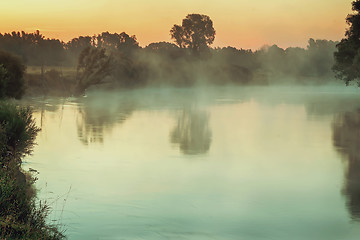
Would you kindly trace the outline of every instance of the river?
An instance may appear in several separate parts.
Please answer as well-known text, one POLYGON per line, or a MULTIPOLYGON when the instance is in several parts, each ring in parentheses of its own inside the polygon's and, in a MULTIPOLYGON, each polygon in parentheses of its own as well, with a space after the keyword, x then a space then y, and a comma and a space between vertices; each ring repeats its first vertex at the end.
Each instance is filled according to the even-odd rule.
POLYGON ((360 237, 360 90, 354 87, 334 86, 233 87, 179 89, 171 88, 102 92, 90 92, 82 98, 32 98, 23 101, 33 108, 37 124, 41 129, 33 155, 25 159, 24 169, 34 168, 39 172, 36 186, 39 190, 38 197, 49 202, 53 210, 49 219, 54 223, 61 223, 69 239, 225 239, 242 239, 247 240, 270 239, 278 240, 301 239, 352 240, 360 237))

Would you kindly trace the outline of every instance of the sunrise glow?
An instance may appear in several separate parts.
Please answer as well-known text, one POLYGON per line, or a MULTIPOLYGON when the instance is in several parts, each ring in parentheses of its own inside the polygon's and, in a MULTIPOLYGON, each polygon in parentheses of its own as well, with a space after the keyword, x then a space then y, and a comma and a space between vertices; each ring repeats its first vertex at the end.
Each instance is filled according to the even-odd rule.
POLYGON ((68 41, 73 38, 82 35, 94 35, 104 31, 115 32, 126 32, 131 35, 136 35, 141 46, 145 46, 152 42, 171 41, 169 31, 174 24, 181 24, 181 20, 189 13, 199 13, 209 15, 213 21, 216 32, 216 37, 213 47, 233 46, 239 48, 248 48, 257 49, 266 44, 276 44, 281 47, 297 46, 305 47, 309 38, 319 39, 340 40, 344 35, 344 31, 346 27, 345 18, 351 10, 351 1, 337 0, 328 1, 322 0, 317 1, 303 0, 279 0, 269 1, 265 0, 253 1, 243 0, 203 1, 181 0, 167 1, 163 0, 149 1, 142 0, 134 1, 122 1, 108 0, 104 1, 82 0, 65 0, 61 1, 37 0, 4 0, 1 5, 0 16, 0 32, 23 31, 32 32, 38 29, 48 38, 58 38, 64 41, 68 41))

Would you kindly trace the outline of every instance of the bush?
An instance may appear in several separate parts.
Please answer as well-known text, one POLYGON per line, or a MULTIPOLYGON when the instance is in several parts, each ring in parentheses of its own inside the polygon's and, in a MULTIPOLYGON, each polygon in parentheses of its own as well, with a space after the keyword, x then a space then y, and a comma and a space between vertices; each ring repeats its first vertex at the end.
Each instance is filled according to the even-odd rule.
POLYGON ((8 103, 0 102, 0 239, 61 239, 65 236, 55 227, 46 223, 46 218, 49 212, 49 206, 41 203, 37 205, 35 199, 35 192, 33 188, 33 184, 36 179, 27 173, 24 174, 21 169, 22 157, 31 154, 33 148, 36 135, 40 129, 36 127, 30 108, 17 107, 8 103))
POLYGON ((0 89, 0 99, 6 97, 14 98, 19 100, 23 95, 25 91, 25 82, 23 77, 25 71, 25 67, 22 62, 21 59, 9 53, 2 51, 0 51, 0 89))
POLYGON ((32 113, 30 108, 23 108, 17 107, 11 104, 3 102, 2 104, 0 101, 0 116, 1 132, 2 137, 3 145, 2 143, 3 148, 0 152, 0 159, 1 157, 0 166, 5 164, 11 160, 16 162, 16 166, 20 166, 21 162, 21 158, 27 155, 31 154, 35 141, 36 136, 40 129, 36 127, 35 121, 32 117, 32 113))
POLYGON ((0 239, 61 239, 64 237, 62 233, 58 231, 56 227, 47 224, 46 219, 49 213, 50 209, 47 204, 42 204, 36 205, 34 194, 29 194, 29 188, 31 188, 31 184, 23 184, 16 179, 11 171, 7 171, 4 169, 0 169, 0 239))

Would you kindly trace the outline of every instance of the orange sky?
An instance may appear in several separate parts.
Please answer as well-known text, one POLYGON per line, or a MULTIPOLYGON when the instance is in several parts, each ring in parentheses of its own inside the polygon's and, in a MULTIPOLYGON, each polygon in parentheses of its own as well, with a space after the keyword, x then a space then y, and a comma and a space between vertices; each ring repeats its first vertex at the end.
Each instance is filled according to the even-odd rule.
POLYGON ((344 35, 346 26, 345 18, 351 11, 351 1, 345 0, 223 0, 151 0, 65 0, 1 0, 0 17, 0 32, 22 31, 32 32, 38 29, 48 38, 58 38, 67 41, 80 35, 92 35, 106 31, 119 33, 124 31, 130 35, 136 35, 141 46, 145 46, 151 42, 166 41, 171 41, 169 31, 174 24, 181 24, 182 19, 189 13, 199 13, 209 15, 213 21, 216 32, 216 38, 213 46, 233 46, 239 48, 248 48, 257 49, 266 44, 276 44, 282 47, 296 46, 305 47, 309 38, 319 39, 340 40, 344 35))

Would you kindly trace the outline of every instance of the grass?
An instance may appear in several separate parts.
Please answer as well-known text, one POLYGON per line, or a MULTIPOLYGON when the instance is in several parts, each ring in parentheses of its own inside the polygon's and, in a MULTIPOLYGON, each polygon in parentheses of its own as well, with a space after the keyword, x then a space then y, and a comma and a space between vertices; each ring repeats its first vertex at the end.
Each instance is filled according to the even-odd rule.
POLYGON ((34 184, 37 178, 27 172, 24 173, 21 168, 22 158, 27 155, 31 154, 36 136, 39 130, 36 126, 31 112, 29 108, 16 107, 15 105, 0 101, 0 239, 43 239, 56 240, 65 238, 63 232, 59 230, 59 226, 47 223, 47 218, 51 209, 49 205, 44 202, 39 202, 36 198, 36 192, 34 188, 34 184))
POLYGON ((15 177, 18 170, 1 168, 0 173, 0 190, 1 194, 0 199, 0 239, 44 239, 55 240, 64 238, 64 233, 58 230, 60 226, 56 225, 49 225, 46 220, 51 210, 50 206, 45 202, 37 202, 33 186, 34 180, 29 174, 26 182, 21 182, 15 177))

